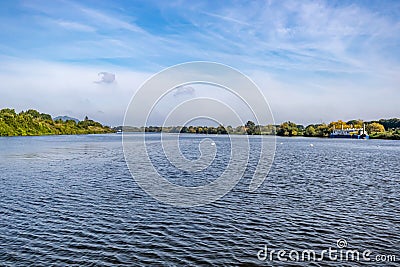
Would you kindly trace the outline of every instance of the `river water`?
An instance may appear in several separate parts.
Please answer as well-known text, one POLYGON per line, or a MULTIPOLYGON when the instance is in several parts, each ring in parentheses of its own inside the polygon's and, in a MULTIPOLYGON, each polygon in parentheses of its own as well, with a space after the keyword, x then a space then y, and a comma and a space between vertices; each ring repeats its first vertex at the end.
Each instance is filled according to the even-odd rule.
MULTIPOLYGON (((0 137, 0 266, 72 266, 113 266, 118 265, 141 266, 297 266, 399 266, 400 252, 400 142, 384 140, 359 140, 300 138, 278 138, 274 163, 266 181, 252 194, 247 188, 258 157, 250 157, 249 168, 234 189, 216 202, 201 207, 179 208, 161 203, 148 195, 140 188, 132 177, 125 162, 120 134, 101 135, 50 136, 32 137, 0 137), (316 250, 317 255, 330 248, 364 251, 370 249, 369 262, 363 261, 334 260, 326 255, 321 256, 321 260, 298 261, 287 257, 290 251, 316 250), (397 262, 377 262, 381 257, 395 255, 397 262), (284 257, 278 260, 276 251, 270 259, 271 250, 286 250, 284 257), (339 248, 338 239, 348 244, 339 248)), ((185 186, 206 184, 220 174, 226 166, 226 155, 229 139, 225 136, 211 136, 220 150, 207 175, 184 176, 165 171, 172 181, 185 186)), ((198 153, 198 148, 190 149, 190 144, 202 139, 205 135, 183 135, 181 139, 189 152, 198 153)), ((260 138, 251 138, 252 149, 256 152, 260 138)), ((154 133, 154 144, 159 141, 158 135, 154 133)), ((157 156, 152 160, 157 164, 157 156)))

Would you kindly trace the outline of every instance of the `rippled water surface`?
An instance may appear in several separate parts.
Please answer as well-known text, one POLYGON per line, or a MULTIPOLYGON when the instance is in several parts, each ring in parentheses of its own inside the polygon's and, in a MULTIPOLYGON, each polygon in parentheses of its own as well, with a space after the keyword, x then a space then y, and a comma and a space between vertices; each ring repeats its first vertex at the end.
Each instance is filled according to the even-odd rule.
MULTIPOLYGON (((380 263, 333 262, 326 258, 321 262, 296 262, 260 261, 256 254, 267 245, 269 249, 299 250, 312 249, 319 251, 332 247, 337 249, 336 241, 340 238, 347 240, 347 249, 372 250, 372 255, 395 255, 400 259, 400 141, 365 140, 340 140, 305 138, 278 138, 276 156, 270 173, 260 188, 253 193, 248 193, 248 186, 258 158, 252 155, 245 175, 234 189, 217 202, 204 206, 192 208, 176 208, 156 201, 137 186, 124 161, 120 135, 106 135, 27 137, 0 138, 0 266, 40 266, 59 265, 63 266, 166 265, 198 266, 203 265, 230 266, 266 265, 279 266, 355 266, 362 265, 399 266, 399 261, 380 263)), ((167 175, 172 182, 183 185, 201 185, 209 182, 222 173, 229 155, 229 138, 222 136, 212 136, 218 149, 215 162, 205 171, 207 175, 191 176, 169 168, 159 153, 158 137, 154 134, 154 149, 150 153, 158 171, 167 175)), ((205 136, 197 135, 186 135, 181 138, 183 152, 188 157, 198 158, 198 142, 205 136)), ((260 142, 260 138, 251 138, 251 145, 255 156, 260 142)))

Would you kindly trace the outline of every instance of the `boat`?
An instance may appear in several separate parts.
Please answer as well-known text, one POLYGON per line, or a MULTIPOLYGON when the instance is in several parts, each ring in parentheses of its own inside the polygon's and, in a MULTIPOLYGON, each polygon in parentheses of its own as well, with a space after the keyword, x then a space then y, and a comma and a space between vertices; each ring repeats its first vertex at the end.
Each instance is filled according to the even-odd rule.
POLYGON ((342 128, 340 129, 339 130, 334 128, 330 135, 328 136, 331 138, 342 138, 361 139, 369 139, 369 136, 366 130, 365 129, 365 125, 364 123, 363 128, 350 128, 344 129, 342 124, 342 128))

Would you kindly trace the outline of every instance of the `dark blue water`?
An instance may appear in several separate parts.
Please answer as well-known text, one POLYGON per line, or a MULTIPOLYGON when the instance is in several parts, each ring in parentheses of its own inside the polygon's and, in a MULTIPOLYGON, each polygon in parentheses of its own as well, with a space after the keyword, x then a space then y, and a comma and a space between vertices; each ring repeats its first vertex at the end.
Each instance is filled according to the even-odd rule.
MULTIPOLYGON (((218 201, 209 205, 192 208, 176 208, 156 201, 139 188, 130 174, 124 160, 120 135, 85 135, 79 136, 17 137, 0 139, 0 266, 7 266, 72 266, 112 266, 116 265, 143 266, 202 266, 250 266, 254 265, 275 266, 400 266, 400 142, 377 140, 339 140, 304 138, 278 138, 275 161, 266 180, 256 192, 248 193, 248 185, 258 157, 252 156, 245 176, 233 190, 218 201), (336 242, 339 238, 346 239, 349 249, 372 250, 371 259, 378 255, 396 255, 397 262, 362 262, 332 261, 325 257, 322 262, 303 262, 261 261, 256 254, 267 245, 269 249, 299 250, 312 249, 318 251, 337 247, 336 242)), ((193 185, 202 184, 220 173, 225 165, 226 150, 221 152, 207 171, 209 175, 193 179, 193 185)), ((163 171, 187 186, 191 176, 179 180, 185 173, 172 173, 168 168, 163 171)), ((214 137, 219 148, 229 149, 229 138, 214 137)), ((199 139, 205 136, 188 135, 181 138, 186 146, 191 139, 199 139)), ((259 139, 254 138, 251 142, 256 155, 259 139)), ((193 158, 199 149, 193 149, 193 158)), ((154 134, 155 148, 158 139, 154 134)))

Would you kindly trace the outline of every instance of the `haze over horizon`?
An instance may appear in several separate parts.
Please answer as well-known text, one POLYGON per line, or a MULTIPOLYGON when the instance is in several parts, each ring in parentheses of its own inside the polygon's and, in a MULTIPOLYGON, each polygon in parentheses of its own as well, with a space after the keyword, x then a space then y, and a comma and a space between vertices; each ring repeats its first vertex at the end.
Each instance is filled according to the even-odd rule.
MULTIPOLYGON (((289 120, 301 124, 357 119, 372 120, 383 118, 400 117, 398 103, 400 95, 400 5, 398 1, 270 1, 240 2, 131 1, 98 2, 91 1, 1 1, 0 6, 0 69, 1 89, 0 108, 14 108, 19 111, 33 108, 55 116, 64 115, 82 119, 86 116, 111 126, 122 125, 125 111, 133 94, 143 82, 166 67, 189 61, 211 61, 229 65, 237 69, 254 80, 269 101, 276 123, 289 120)), ((194 86, 175 91, 165 105, 174 105, 174 101, 196 95, 203 89, 194 86)))

